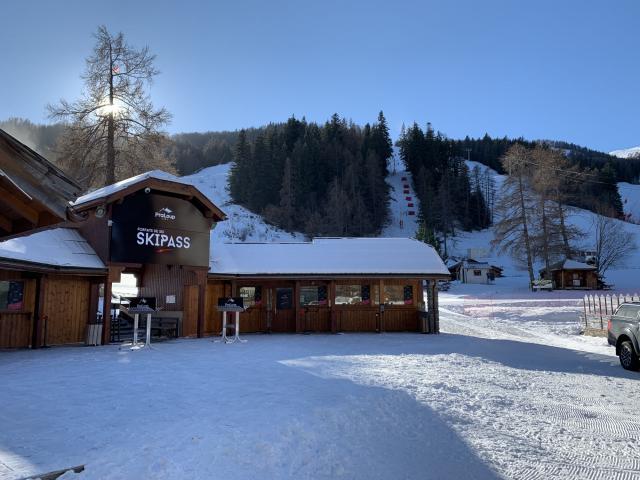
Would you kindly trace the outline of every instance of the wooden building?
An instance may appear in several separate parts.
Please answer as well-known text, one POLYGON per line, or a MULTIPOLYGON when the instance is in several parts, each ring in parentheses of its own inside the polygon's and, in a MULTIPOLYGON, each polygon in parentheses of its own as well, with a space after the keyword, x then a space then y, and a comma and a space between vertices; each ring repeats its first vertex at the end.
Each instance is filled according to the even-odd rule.
POLYGON ((540 272, 541 278, 552 281, 554 289, 599 289, 597 270, 595 266, 569 259, 566 259, 550 266, 550 275, 544 268, 540 272))
MULTIPOLYGON (((208 287, 212 299, 225 294, 243 297, 248 308, 241 322, 241 332, 325 332, 438 331, 437 281, 449 279, 449 273, 436 251, 428 245, 412 239, 366 238, 319 238, 310 242, 290 243, 246 243, 214 244, 208 287), (428 293, 424 302, 423 287, 428 293)), ((220 331, 219 316, 208 308, 212 332, 220 331)))
POLYGON ((62 171, 31 149, 0 129, 0 238, 18 234, 40 228, 57 224, 67 219, 67 206, 69 201, 77 197, 81 191, 80 186, 66 176, 62 171))
POLYGON ((450 277, 439 255, 428 245, 411 239, 317 239, 311 242, 268 244, 228 244, 211 242, 210 233, 215 222, 226 220, 224 213, 194 186, 162 171, 148 172, 76 198, 77 185, 43 159, 4 133, 3 137, 13 150, 1 157, 3 178, 0 186, 22 202, 0 203, 0 214, 9 221, 2 227, 5 238, 0 240, 0 348, 7 348, 84 343, 92 326, 101 325, 101 344, 111 342, 111 287, 125 272, 136 276, 140 296, 152 298, 159 310, 154 316, 176 320, 178 336, 195 337, 221 334, 221 315, 215 307, 219 297, 244 296, 249 309, 241 315, 241 332, 438 331, 437 281, 450 277), (43 183, 42 191, 38 190, 38 179, 43 183), (428 292, 425 306, 423 288, 428 292))

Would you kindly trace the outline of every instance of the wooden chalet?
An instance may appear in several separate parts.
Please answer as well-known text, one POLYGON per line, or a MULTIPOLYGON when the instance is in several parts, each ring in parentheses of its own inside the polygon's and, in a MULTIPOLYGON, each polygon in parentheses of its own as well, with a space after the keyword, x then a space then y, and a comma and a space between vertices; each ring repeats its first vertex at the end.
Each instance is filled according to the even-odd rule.
MULTIPOLYGON (((227 294, 243 297, 248 308, 242 321, 241 330, 248 332, 351 332, 420 331, 435 333, 438 327, 437 281, 449 279, 449 272, 435 250, 428 245, 412 239, 362 238, 319 238, 310 242, 290 243, 258 243, 214 244, 208 287, 211 299, 227 294), (427 290, 426 306, 423 299, 423 287, 427 290)), ((219 316, 213 314, 211 328, 214 333, 220 330, 219 316)))
POLYGON ((175 335, 185 337, 220 335, 221 315, 215 307, 220 297, 243 296, 248 308, 241 316, 241 332, 267 332, 438 331, 437 281, 447 279, 450 274, 433 248, 411 239, 317 239, 310 242, 267 244, 231 244, 211 242, 210 232, 215 222, 225 221, 225 214, 194 186, 162 171, 151 171, 77 197, 77 185, 45 160, 5 134, 13 150, 2 151, 2 172, 12 172, 1 185, 21 201, 0 203, 0 214, 7 220, 4 239, 0 239, 0 348, 13 348, 85 343, 93 326, 100 325, 100 344, 111 343, 121 320, 112 307, 112 287, 125 273, 135 275, 140 297, 152 299, 155 306, 154 321, 176 321, 175 335), (38 189, 37 177, 43 181, 42 191, 38 189), (425 306, 423 288, 428 294, 425 306))
POLYGON ((597 270, 595 266, 570 259, 566 259, 550 266, 548 273, 545 269, 540 270, 541 278, 553 281, 553 289, 599 289, 597 270))

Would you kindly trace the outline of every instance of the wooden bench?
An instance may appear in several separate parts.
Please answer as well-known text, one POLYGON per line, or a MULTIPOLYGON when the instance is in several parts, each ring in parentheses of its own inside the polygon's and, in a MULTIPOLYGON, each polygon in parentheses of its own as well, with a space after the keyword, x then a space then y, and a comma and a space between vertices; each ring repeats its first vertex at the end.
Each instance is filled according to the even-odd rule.
POLYGON ((151 326, 152 336, 158 337, 162 337, 177 338, 179 335, 179 319, 176 317, 152 317, 151 322, 151 326))

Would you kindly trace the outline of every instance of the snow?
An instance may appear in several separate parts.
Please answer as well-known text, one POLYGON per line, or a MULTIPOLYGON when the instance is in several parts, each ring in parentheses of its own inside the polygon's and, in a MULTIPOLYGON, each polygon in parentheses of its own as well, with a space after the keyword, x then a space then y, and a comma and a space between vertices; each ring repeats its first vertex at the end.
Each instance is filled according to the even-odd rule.
POLYGON ((640 478, 637 402, 640 386, 638 374, 624 371, 604 339, 577 336, 578 292, 522 293, 510 282, 488 286, 455 284, 450 293, 440 294, 442 334, 246 335, 249 343, 227 345, 204 339, 185 339, 155 344, 151 350, 133 352, 113 346, 94 348, 64 348, 6 353, 0 357, 0 425, 0 479, 7 480, 78 464, 87 465, 83 474, 66 474, 65 479, 108 479, 135 478, 174 479, 219 478, 323 479, 558 478, 579 479, 640 478))
POLYGON ((241 274, 257 275, 262 274, 370 274, 449 275, 449 271, 437 253, 431 246, 413 239, 403 238, 317 238, 310 242, 282 243, 217 243, 212 246, 212 260, 210 269, 211 273, 236 275, 241 274))
POLYGON ((637 147, 626 148, 628 149, 622 149, 616 150, 609 152, 610 155, 615 156, 619 158, 631 158, 640 155, 640 146, 635 146, 637 147))
POLYGON ((564 268, 562 269, 581 270, 593 270, 596 268, 592 265, 591 265, 570 259, 565 259, 562 263, 554 266, 549 267, 551 270, 564 268))
POLYGON ((413 188, 412 176, 409 171, 402 170, 402 163, 398 157, 397 148, 393 156, 388 162, 389 174, 385 180, 390 187, 389 218, 388 223, 383 229, 381 236, 395 238, 405 237, 412 238, 416 235, 418 228, 419 201, 413 188), (414 211, 416 215, 409 215, 408 211, 414 211), (409 207, 409 203, 413 203, 414 207, 409 207), (407 200, 406 197, 411 197, 412 200, 407 200), (403 193, 406 189, 410 193, 403 193), (406 182, 401 179, 406 177, 406 182), (408 184, 408 189, 404 188, 408 184))
POLYGON ((0 242, 0 258, 4 259, 22 261, 64 267, 96 269, 102 269, 106 268, 89 244, 75 229, 65 228, 54 228, 56 229, 45 230, 28 235, 7 240, 0 242))
POLYGON ((95 190, 77 198, 77 199, 69 204, 76 206, 101 198, 106 197, 125 189, 134 184, 142 182, 147 179, 152 178, 162 180, 184 183, 181 178, 160 170, 153 170, 123 180, 115 183, 95 190))
MULTIPOLYGON (((450 240, 448 247, 448 254, 453 257, 464 258, 470 250, 480 251, 487 250, 487 256, 474 258, 503 268, 506 281, 517 284, 519 291, 523 293, 527 291, 529 279, 524 266, 520 264, 505 253, 501 253, 491 247, 491 242, 494 238, 493 227, 479 231, 468 232, 460 231, 456 232, 456 236, 450 240)), ((639 248, 624 261, 622 265, 610 268, 605 275, 607 283, 613 286, 615 291, 622 293, 630 293, 640 290, 640 285, 638 281, 640 277, 640 225, 622 221, 614 220, 620 223, 625 230, 633 234, 636 238, 636 243, 639 248)), ((594 226, 598 215, 587 210, 571 207, 567 209, 567 224, 577 227, 584 233, 577 246, 586 251, 595 251, 595 231, 594 226)), ((506 177, 483 165, 472 161, 466 161, 471 171, 475 165, 479 166, 482 172, 488 171, 493 177, 496 185, 497 196, 506 177)), ((631 185, 634 196, 640 203, 640 186, 631 185)), ((539 259, 534 266, 534 271, 538 277, 538 271, 545 266, 539 259)))
POLYGON ((623 204, 623 210, 627 220, 633 223, 640 223, 640 185, 632 184, 625 182, 618 182, 618 188, 623 204))
POLYGON ((296 232, 287 232, 265 222, 263 218, 241 206, 233 203, 228 190, 228 179, 233 163, 229 163, 206 168, 194 174, 179 178, 182 182, 192 184, 207 197, 227 215, 227 220, 218 223, 211 236, 213 242, 231 241, 266 242, 303 241, 305 236, 296 232))

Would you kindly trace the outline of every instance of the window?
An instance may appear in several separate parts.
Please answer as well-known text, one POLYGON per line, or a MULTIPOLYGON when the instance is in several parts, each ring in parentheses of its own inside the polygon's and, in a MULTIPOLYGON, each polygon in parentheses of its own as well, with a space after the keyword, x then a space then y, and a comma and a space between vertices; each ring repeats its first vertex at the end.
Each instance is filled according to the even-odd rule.
POLYGON ((362 304, 362 285, 336 285, 336 289, 335 304, 337 305, 362 304))
POLYGON ((327 305, 327 286, 305 286, 300 288, 300 306, 327 305))
POLYGON ((255 287, 239 287, 239 294, 243 299, 245 308, 262 305, 262 294, 260 285, 255 287))
POLYGON ((350 284, 352 285, 336 285, 335 300, 335 305, 373 305, 378 304, 378 298, 379 288, 378 284, 370 285, 350 284))
POLYGON ((473 272, 474 276, 481 276, 482 273, 481 270, 477 269, 474 269, 473 272))
POLYGON ((640 306, 630 305, 626 305, 622 304, 615 313, 615 316, 621 317, 632 318, 637 318, 640 310, 640 306))
POLYGON ((411 285, 401 286, 403 285, 384 285, 384 303, 388 305, 409 305, 413 304, 413 289, 411 285))
POLYGON ((0 281, 0 310, 23 310, 23 303, 24 283, 20 281, 0 281))

